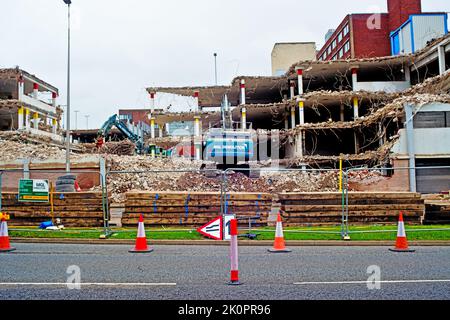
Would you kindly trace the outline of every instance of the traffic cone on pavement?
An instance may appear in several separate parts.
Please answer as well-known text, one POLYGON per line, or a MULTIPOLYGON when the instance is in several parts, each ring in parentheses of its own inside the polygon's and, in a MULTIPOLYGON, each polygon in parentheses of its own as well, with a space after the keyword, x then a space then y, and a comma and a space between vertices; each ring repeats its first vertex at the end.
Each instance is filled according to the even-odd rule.
POLYGON ((6 252, 10 252, 16 250, 15 248, 11 247, 9 239, 7 221, 6 223, 7 217, 7 216, 0 213, 1 217, 0 232, 0 253, 6 252))
POLYGON ((276 230, 274 246, 273 248, 268 250, 269 252, 274 253, 287 253, 292 251, 288 249, 287 249, 285 245, 284 235, 283 233, 282 220, 280 212, 278 214, 276 226, 276 230))
POLYGON ((403 212, 400 212, 397 236, 396 245, 394 249, 389 249, 390 251, 397 252, 415 252, 415 250, 412 250, 408 248, 408 243, 407 239, 406 234, 403 217, 403 212))
POLYGON ((131 250, 129 250, 129 252, 134 253, 149 253, 153 251, 153 250, 148 247, 145 231, 143 215, 141 213, 138 225, 138 231, 137 235, 135 248, 131 250))

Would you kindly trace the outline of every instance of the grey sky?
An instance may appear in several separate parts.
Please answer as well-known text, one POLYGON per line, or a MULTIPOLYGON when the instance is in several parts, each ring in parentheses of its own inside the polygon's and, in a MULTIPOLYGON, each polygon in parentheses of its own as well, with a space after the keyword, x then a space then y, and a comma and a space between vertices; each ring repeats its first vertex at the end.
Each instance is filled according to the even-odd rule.
MULTIPOLYGON (((319 48, 323 43, 324 35, 329 28, 336 27, 347 13, 373 12, 378 8, 383 12, 387 11, 386 0, 371 0, 367 1, 345 0, 336 1, 328 0, 305 1, 301 0, 150 0, 72 0, 73 18, 72 49, 72 110, 80 110, 77 127, 85 129, 86 125, 85 115, 90 114, 89 127, 98 127, 120 108, 141 108, 150 106, 148 95, 143 88, 151 86, 214 85, 214 52, 218 53, 219 84, 229 84, 236 75, 271 75, 270 53, 275 42, 316 41, 319 48)), ((0 67, 12 67, 17 65, 59 88, 61 93, 60 104, 66 105, 66 32, 67 10, 62 0, 1 0, 0 39, 0 67)), ((422 0, 423 11, 450 12, 450 0, 422 0)), ((176 101, 159 97, 158 104, 163 107, 176 101)))

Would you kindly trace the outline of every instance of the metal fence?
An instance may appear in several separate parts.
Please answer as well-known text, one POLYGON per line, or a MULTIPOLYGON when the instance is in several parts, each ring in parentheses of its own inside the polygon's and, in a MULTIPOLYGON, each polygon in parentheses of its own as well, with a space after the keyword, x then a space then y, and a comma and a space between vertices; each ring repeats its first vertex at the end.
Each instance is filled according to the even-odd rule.
MULTIPOLYGON (((103 227, 105 234, 108 234, 109 226, 108 203, 108 196, 105 187, 105 175, 100 170, 94 170, 72 169, 70 173, 64 170, 28 169, 8 169, 0 171, 0 212, 3 207, 2 199, 4 194, 8 192, 19 194, 19 181, 22 179, 27 179, 48 180, 50 185, 49 196, 50 200, 49 204, 52 211, 52 223, 55 219, 53 209, 53 200, 55 194, 63 194, 68 192, 56 192, 53 187, 58 177, 64 176, 68 174, 76 176, 77 180, 81 177, 85 176, 83 179, 89 180, 91 187, 82 191, 87 191, 99 192, 101 195, 101 203, 102 209, 103 227)), ((23 202, 24 207, 28 206, 32 207, 34 203, 28 202, 23 202)))
MULTIPOLYGON (((450 166, 429 166, 427 167, 383 167, 367 168, 363 167, 355 168, 349 168, 343 171, 343 186, 342 190, 343 208, 341 228, 342 230, 341 235, 343 239, 350 239, 350 235, 353 233, 365 233, 388 232, 394 232, 391 230, 364 231, 350 231, 350 225, 349 220, 351 216, 349 210, 350 176, 354 173, 367 173, 367 179, 369 180, 373 179, 374 175, 380 177, 379 186, 376 187, 377 182, 370 181, 370 188, 364 191, 375 192, 417 192, 417 186, 415 178, 417 173, 421 170, 450 170, 450 166), (404 174, 402 182, 402 177, 395 176, 395 174, 400 174, 404 174), (414 170, 414 174, 410 173, 414 170), (397 185, 395 182, 397 179, 397 185)), ((439 229, 416 229, 417 232, 426 231, 448 231, 450 228, 443 228, 439 229)), ((364 184, 364 178, 359 177, 359 184, 364 184)), ((450 190, 450 179, 449 181, 448 189, 450 190)))
MULTIPOLYGON (((111 216, 111 209, 109 203, 112 191, 118 191, 112 186, 120 175, 124 180, 128 179, 132 182, 135 177, 150 181, 156 180, 148 176, 155 176, 162 180, 166 179, 165 184, 169 186, 166 190, 176 192, 181 191, 192 192, 201 190, 195 189, 195 185, 189 185, 183 190, 177 184, 177 179, 189 173, 206 177, 214 176, 217 178, 210 181, 216 181, 211 191, 220 193, 220 215, 229 214, 228 198, 233 190, 230 179, 233 173, 240 172, 248 176, 251 171, 256 169, 231 168, 223 171, 211 169, 207 170, 194 169, 178 170, 167 170, 109 171, 104 173, 96 170, 72 170, 71 174, 77 175, 84 174, 98 175, 98 182, 97 189, 102 195, 103 227, 106 236, 112 235, 112 231, 110 226, 111 216), (167 176, 173 176, 172 180, 167 181, 167 176)), ((385 168, 381 167, 373 168, 349 168, 344 170, 334 169, 312 169, 308 168, 302 169, 262 168, 256 171, 269 182, 277 177, 294 176, 294 180, 304 175, 314 175, 321 176, 328 173, 339 176, 339 181, 329 190, 341 193, 341 209, 342 213, 340 225, 340 232, 317 230, 288 230, 285 232, 300 233, 339 234, 344 239, 349 239, 352 234, 365 233, 396 232, 392 230, 380 230, 366 231, 350 230, 350 224, 352 213, 350 207, 352 184, 352 175, 366 172, 368 179, 372 179, 373 175, 380 177, 380 181, 394 180, 396 174, 409 176, 410 171, 420 172, 420 170, 450 170, 450 166, 438 166, 434 167, 407 167, 385 168)), ((54 180, 55 176, 67 174, 65 170, 33 170, 14 169, 0 171, 0 195, 8 188, 10 191, 12 185, 17 186, 19 178, 30 177, 37 179, 54 180)), ((392 187, 392 191, 409 191, 409 185, 403 182, 397 189, 392 187)), ((375 187, 377 182, 373 182, 368 190, 372 191, 387 192, 380 183, 380 191, 375 187)), ((141 189, 142 191, 149 190, 161 191, 158 183, 141 189)), ((432 229, 425 228, 414 230, 420 232, 444 230, 450 230, 446 228, 432 229)), ((2 197, 0 196, 0 209, 2 209, 2 197)), ((271 230, 259 230, 263 232, 271 232, 271 230)))
MULTIPOLYGON (((190 177, 185 175, 194 174, 201 179, 207 179, 214 176, 218 177, 217 185, 211 187, 210 191, 218 192, 222 201, 223 186, 222 183, 222 171, 210 169, 162 170, 147 170, 130 170, 108 171, 105 175, 105 194, 114 197, 121 193, 121 199, 114 199, 118 203, 125 204, 125 195, 117 189, 117 180, 125 181, 131 179, 138 179, 140 183, 134 188, 131 180, 127 191, 133 191, 170 192, 196 192, 201 191, 196 188, 195 181, 190 182, 183 186, 179 184, 179 179, 184 179, 184 181, 188 181, 190 177)), ((109 205, 106 209, 108 216, 111 215, 109 205)), ((187 194, 186 203, 186 207, 188 206, 189 196, 187 194)), ((156 200, 153 205, 156 209, 156 200)), ((223 207, 222 202, 220 207, 223 207)))

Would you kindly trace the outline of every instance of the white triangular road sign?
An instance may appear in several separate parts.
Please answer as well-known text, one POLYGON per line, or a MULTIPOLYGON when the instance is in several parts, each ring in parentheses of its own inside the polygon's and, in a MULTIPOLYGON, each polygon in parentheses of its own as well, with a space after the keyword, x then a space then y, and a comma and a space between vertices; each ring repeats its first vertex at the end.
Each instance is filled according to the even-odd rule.
POLYGON ((223 235, 222 231, 223 227, 223 222, 222 217, 220 217, 215 219, 207 224, 197 229, 198 232, 203 235, 207 237, 211 238, 215 240, 223 240, 223 235))

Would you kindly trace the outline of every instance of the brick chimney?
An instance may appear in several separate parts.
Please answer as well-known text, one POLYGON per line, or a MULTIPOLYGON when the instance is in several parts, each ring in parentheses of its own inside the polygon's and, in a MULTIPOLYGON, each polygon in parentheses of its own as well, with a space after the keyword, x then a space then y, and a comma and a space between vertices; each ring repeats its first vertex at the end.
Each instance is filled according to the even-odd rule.
POLYGON ((389 27, 391 32, 399 28, 403 23, 407 21, 410 15, 422 13, 421 0, 387 0, 388 2, 389 23, 389 27))

